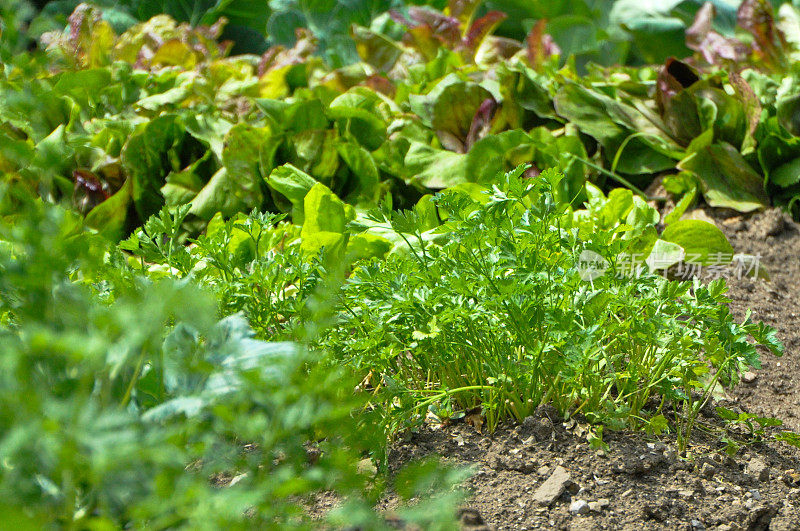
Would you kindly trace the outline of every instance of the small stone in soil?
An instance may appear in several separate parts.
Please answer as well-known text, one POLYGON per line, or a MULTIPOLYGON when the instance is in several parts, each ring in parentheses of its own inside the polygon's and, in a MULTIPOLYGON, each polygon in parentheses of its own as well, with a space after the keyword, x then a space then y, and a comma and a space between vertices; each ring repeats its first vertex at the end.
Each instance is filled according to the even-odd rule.
POLYGON ((463 529, 469 529, 475 531, 479 529, 487 529, 485 522, 480 514, 477 510, 469 508, 461 508, 458 512, 458 517, 463 529))
POLYGON ((581 515, 588 514, 590 510, 590 504, 583 500, 574 500, 570 505, 569 510, 571 514, 576 515, 581 515))
POLYGON ((606 498, 601 498, 596 501, 589 502, 589 509, 594 512, 601 512, 605 509, 610 505, 610 500, 606 498))
POLYGON ((571 482, 570 473, 564 468, 558 465, 549 478, 543 484, 539 486, 534 494, 534 501, 542 505, 551 505, 564 491, 571 482))
POLYGON ((769 466, 765 463, 763 459, 756 457, 749 461, 746 467, 746 473, 758 481, 768 481, 770 474, 769 466))
POLYGON ((709 478, 713 477, 716 471, 715 467, 707 462, 702 465, 700 472, 700 475, 705 478, 709 478))
POLYGON ((751 371, 746 371, 742 376, 742 381, 747 384, 751 384, 755 382, 758 376, 757 374, 751 371))

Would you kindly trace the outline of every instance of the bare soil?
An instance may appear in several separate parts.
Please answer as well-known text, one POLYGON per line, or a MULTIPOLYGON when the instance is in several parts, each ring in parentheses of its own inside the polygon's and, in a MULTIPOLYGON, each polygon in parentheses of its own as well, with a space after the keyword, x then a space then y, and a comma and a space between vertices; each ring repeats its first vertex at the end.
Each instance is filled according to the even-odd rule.
POLYGON ((749 308, 754 319, 763 321, 776 329, 786 348, 786 355, 781 358, 762 354, 762 369, 756 372, 756 379, 749 384, 738 387, 734 394, 743 407, 756 414, 780 418, 792 430, 800 432, 800 227, 778 210, 774 209, 754 216, 747 220, 735 215, 726 219, 721 215, 717 216, 718 226, 725 232, 736 251, 759 256, 771 277, 769 282, 747 279, 729 279, 732 312, 739 318, 743 318, 749 308))

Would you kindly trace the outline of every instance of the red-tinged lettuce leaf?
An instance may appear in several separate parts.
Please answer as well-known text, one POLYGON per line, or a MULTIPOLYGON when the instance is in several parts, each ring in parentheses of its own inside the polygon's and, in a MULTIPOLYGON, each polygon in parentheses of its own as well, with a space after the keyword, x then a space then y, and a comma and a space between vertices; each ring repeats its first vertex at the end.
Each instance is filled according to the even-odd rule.
POLYGON ((464 143, 464 149, 468 152, 477 141, 487 136, 492 126, 492 120, 498 107, 497 102, 491 97, 484 100, 476 112, 464 143))
POLYGON ((361 60, 373 67, 379 72, 389 72, 395 65, 402 54, 403 50, 396 42, 381 34, 360 26, 354 25, 351 30, 351 36, 355 44, 357 52, 361 60))
POLYGON ((774 67, 783 67, 786 63, 784 52, 786 42, 783 36, 776 26, 772 4, 767 0, 743 0, 737 11, 737 21, 739 26, 753 35, 753 47, 767 65, 774 67))
MULTIPOLYGON (((663 115, 664 122, 675 139, 685 147, 707 130, 713 130, 713 140, 726 142, 740 148, 751 133, 752 122, 759 118, 754 114, 758 109, 752 100, 746 100, 747 94, 733 96, 728 94, 711 79, 693 82, 688 88, 680 90, 667 99, 664 104, 663 115)), ((746 83, 742 80, 741 90, 746 90, 746 83)))
POLYGON ((200 26, 192 27, 187 24, 179 24, 168 15, 158 15, 145 22, 132 26, 120 36, 116 35, 110 23, 104 20, 102 10, 87 4, 80 4, 68 18, 69 25, 65 33, 52 32, 42 36, 42 41, 51 51, 58 50, 78 66, 85 67, 107 66, 114 61, 123 61, 141 68, 157 68, 170 65, 192 68, 198 63, 224 57, 230 48, 230 44, 217 42, 226 21, 222 18, 212 26, 200 26))
POLYGON ((89 4, 83 3, 78 5, 72 14, 67 19, 68 25, 66 33, 62 34, 53 33, 43 36, 43 41, 51 50, 55 47, 61 48, 65 55, 72 57, 76 64, 83 67, 95 67, 109 63, 109 56, 116 37, 112 28, 107 22, 101 19, 101 10, 89 4))
POLYGON ((736 98, 738 99, 742 107, 747 125, 746 138, 742 145, 742 151, 744 152, 755 146, 755 140, 754 136, 761 118, 763 108, 760 101, 753 88, 743 77, 734 71, 730 71, 728 77, 729 84, 734 88, 736 98))
POLYGON ((311 32, 306 29, 297 29, 296 36, 296 41, 293 47, 288 49, 280 45, 276 45, 268 49, 261 57, 258 68, 258 75, 262 76, 271 70, 291 65, 301 64, 307 61, 318 49, 318 42, 311 32))
POLYGON ((560 56, 562 52, 551 36, 545 32, 547 25, 546 19, 540 19, 533 25, 526 38, 526 55, 529 65, 534 68, 538 68, 545 64, 550 57, 555 56, 560 56))
POLYGON ((722 143, 709 146, 694 153, 679 163, 678 168, 692 173, 699 180, 705 200, 710 206, 729 208, 742 212, 750 212, 768 206, 769 201, 763 186, 763 178, 750 167, 739 151, 729 144, 722 143))
POLYGON ((260 96, 264 98, 282 98, 291 95, 295 89, 306 86, 312 73, 322 67, 322 60, 314 55, 318 49, 318 41, 308 30, 298 29, 296 42, 292 48, 288 49, 280 45, 269 48, 261 57, 257 70, 260 96))
POLYGON ((426 96, 411 96, 410 101, 412 110, 433 128, 443 146, 452 151, 463 153, 467 151, 467 139, 476 119, 476 115, 487 100, 494 101, 492 94, 485 88, 473 82, 462 81, 457 75, 453 74, 442 79, 426 96))
POLYGON ((474 18, 475 13, 482 3, 482 0, 449 0, 447 4, 447 15, 456 19, 464 26, 468 25, 470 21, 474 18))
POLYGON ((132 27, 118 38, 114 47, 113 58, 131 63, 141 68, 158 68, 159 66, 172 64, 191 69, 197 64, 226 56, 230 48, 230 43, 220 43, 216 40, 221 33, 226 22, 223 18, 212 26, 200 26, 193 28, 186 24, 179 24, 167 15, 157 15, 147 21, 132 27))
POLYGON ((661 112, 664 113, 671 99, 677 94, 685 89, 690 87, 700 79, 697 73, 687 64, 670 57, 666 62, 659 72, 656 84, 656 101, 661 112))
POLYGON ((722 35, 713 29, 713 22, 717 11, 713 3, 706 2, 697 13, 693 23, 686 31, 686 43, 687 47, 699 53, 707 63, 717 65, 734 63, 743 60, 747 55, 748 49, 742 42, 722 35))
POLYGON ((507 18, 507 14, 497 11, 491 11, 482 17, 472 22, 463 38, 462 47, 470 54, 470 58, 473 59, 476 51, 490 34, 499 26, 501 22, 507 18))
POLYGON ((96 174, 84 169, 77 169, 72 172, 74 183, 74 189, 72 201, 73 207, 83 214, 86 214, 100 204, 108 199, 110 195, 110 190, 107 184, 102 181, 96 174))
POLYGON ((477 19, 473 19, 475 7, 472 2, 455 2, 451 4, 450 15, 425 7, 412 6, 408 8, 409 20, 396 12, 392 12, 392 19, 407 28, 407 32, 403 39, 404 43, 418 52, 428 61, 435 59, 442 48, 444 48, 461 53, 466 60, 473 61, 478 50, 487 38, 507 17, 505 13, 498 11, 491 11, 477 19), (455 12, 458 16, 450 16, 455 12))
POLYGON ((407 28, 407 33, 403 39, 404 43, 419 51, 427 60, 432 60, 437 54, 439 48, 443 46, 454 50, 461 42, 462 36, 460 23, 458 19, 446 15, 442 13, 426 7, 411 6, 408 10, 410 21, 395 11, 392 12, 392 18, 397 22, 407 28))
POLYGON ((475 63, 482 67, 490 67, 498 65, 505 64, 523 50, 523 45, 518 41, 507 38, 490 35, 484 39, 482 44, 477 50, 474 59, 475 63))

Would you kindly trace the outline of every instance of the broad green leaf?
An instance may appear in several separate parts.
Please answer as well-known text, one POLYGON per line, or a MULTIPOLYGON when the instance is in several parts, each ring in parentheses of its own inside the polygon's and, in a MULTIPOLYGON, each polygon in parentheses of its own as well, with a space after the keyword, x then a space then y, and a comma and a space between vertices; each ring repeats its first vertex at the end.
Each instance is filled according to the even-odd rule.
MULTIPOLYGON (((557 113, 575 124, 582 132, 595 138, 605 149, 607 159, 613 160, 626 138, 635 133, 644 132, 660 138, 659 134, 664 135, 652 123, 646 124, 647 119, 637 111, 596 92, 591 91, 574 83, 568 83, 560 88, 554 100, 557 113)), ((653 173, 675 167, 675 160, 669 156, 654 149, 647 137, 642 135, 632 139, 625 144, 616 169, 623 173, 653 173)))
POLYGON ((31 165, 35 170, 37 177, 53 177, 57 175, 65 176, 70 174, 75 165, 75 150, 68 140, 69 138, 66 126, 60 125, 48 136, 36 144, 35 151, 35 155, 31 165))
POLYGON ((272 171, 266 180, 267 185, 276 192, 286 197, 290 202, 292 206, 292 219, 295 224, 303 225, 304 221, 304 201, 307 194, 317 183, 315 179, 306 173, 295 167, 290 164, 285 164, 272 171))
POLYGON ((346 249, 345 245, 346 235, 338 232, 322 231, 315 231, 301 236, 301 242, 300 247, 302 251, 312 254, 319 253, 323 248, 327 250, 329 256, 342 257, 346 249))
POLYGON ((770 172, 770 182, 771 182, 785 188, 792 186, 800 182, 800 157, 776 168, 770 172))
POLYGON ((652 227, 658 224, 660 218, 658 210, 649 204, 639 196, 633 196, 633 206, 626 218, 625 223, 637 231, 643 230, 647 227, 652 227))
POLYGON ((757 154, 759 163, 768 181, 771 180, 771 172, 778 167, 788 163, 800 157, 800 139, 790 133, 782 126, 777 118, 773 116, 761 121, 758 126, 755 135, 757 143, 757 154))
POLYGON ((19 168, 23 168, 29 166, 34 156, 34 150, 30 142, 16 138, 0 130, 0 172, 11 172, 19 168))
POLYGON ((418 217, 419 223, 419 229, 424 232, 438 227, 440 224, 437 208, 432 195, 427 194, 421 198, 414 207, 414 210, 418 217))
POLYGON ((285 107, 279 122, 280 126, 292 132, 300 132, 310 130, 328 129, 329 122, 326 116, 324 103, 317 99, 312 99, 307 101, 300 101, 285 107))
POLYGON ((484 184, 493 183, 499 175, 518 166, 519 164, 531 161, 534 157, 535 148, 531 137, 521 130, 512 130, 488 136, 478 140, 466 156, 465 162, 468 181, 484 184))
POLYGON ((231 122, 221 117, 208 113, 188 113, 183 118, 186 129, 191 135, 210 147, 217 160, 221 163, 224 144, 224 139, 233 126, 231 122))
POLYGON ((666 241, 662 239, 657 239, 645 261, 651 271, 660 270, 665 270, 672 266, 681 262, 685 258, 686 253, 683 247, 676 243, 666 241))
POLYGON ((341 158, 356 178, 354 197, 358 197, 368 201, 375 201, 380 179, 380 174, 377 166, 372 156, 366 149, 352 142, 340 142, 336 147, 341 158))
POLYGON ((302 237, 318 232, 332 232, 341 234, 345 232, 347 222, 352 219, 345 204, 329 189, 321 183, 316 183, 304 197, 304 203, 305 217, 301 234, 302 237))
POLYGON ((787 76, 783 80, 778 90, 776 98, 776 111, 779 122, 788 132, 795 136, 800 136, 800 93, 797 92, 800 87, 800 79, 796 76, 787 76))
POLYGON ((427 188, 436 189, 444 189, 465 182, 472 181, 467 170, 467 155, 434 148, 420 142, 413 141, 404 158, 404 170, 407 171, 411 182, 417 183, 427 188))
POLYGON ((547 21, 547 32, 558 44, 562 51, 564 57, 571 55, 578 55, 596 52, 599 47, 599 29, 595 21, 588 17, 579 15, 563 15, 547 21))
POLYGON ((56 93, 68 96, 74 100, 83 108, 88 108, 97 104, 98 100, 104 89, 110 85, 112 81, 111 72, 108 68, 93 68, 91 69, 65 72, 58 77, 53 89, 56 93), (94 87, 94 90, 87 90, 87 87, 94 87))
POLYGON ((393 245, 391 241, 378 235, 366 232, 358 234, 352 235, 348 238, 347 252, 351 259, 383 258, 392 249, 393 245))
POLYGON ((401 47, 394 41, 379 33, 360 26, 354 25, 351 31, 351 35, 355 43, 356 50, 360 58, 379 72, 388 72, 396 63, 403 51, 401 47))
POLYGON ((85 220, 87 225, 94 229, 107 238, 113 241, 117 241, 123 237, 127 219, 128 209, 131 199, 131 180, 126 180, 122 188, 110 197, 92 209, 87 215, 85 220))
POLYGON ((206 179, 201 176, 201 168, 205 166, 211 166, 212 151, 208 151, 202 157, 180 172, 171 172, 165 179, 166 183, 161 189, 161 193, 164 197, 165 201, 168 206, 180 205, 189 203, 202 189, 206 183, 206 179))
POLYGON ((132 197, 140 219, 144 220, 159 211, 164 202, 160 190, 164 183, 167 175, 172 171, 179 171, 176 151, 183 138, 184 132, 182 124, 176 115, 163 115, 138 128, 122 149, 121 156, 122 165, 132 181, 132 197))
POLYGON ((763 178, 754 171, 742 156, 732 145, 722 143, 710 146, 691 155, 679 163, 678 168, 692 173, 698 178, 702 185, 703 195, 710 206, 731 208, 743 212, 749 212, 767 206, 769 201, 763 188, 763 178))
POLYGON ((222 212, 226 217, 261 206, 263 199, 261 188, 262 177, 259 168, 261 146, 273 135, 269 127, 260 128, 241 123, 233 127, 226 136, 222 157, 223 167, 213 175, 211 179, 192 202, 191 213, 207 221, 217 212, 222 212))
POLYGON ((382 145, 386 138, 386 125, 383 120, 368 110, 354 107, 332 106, 327 110, 329 117, 338 123, 340 135, 344 137, 351 135, 356 141, 367 149, 373 151, 377 149, 382 145))
POLYGON ((531 111, 541 118, 548 118, 557 119, 552 98, 548 90, 543 84, 546 80, 541 79, 539 74, 528 68, 520 66, 510 68, 502 65, 497 69, 500 82, 500 89, 504 99, 510 103, 514 103, 526 110, 531 111))
POLYGON ((686 253, 687 259, 694 259, 696 263, 704 265, 717 265, 729 263, 735 251, 723 233, 714 225, 706 221, 686 219, 677 221, 667 226, 661 235, 661 240, 674 243, 682 247, 686 253))
POLYGON ((679 220, 687 210, 694 202, 697 194, 697 188, 695 187, 683 195, 672 211, 664 217, 664 224, 667 225, 679 220))
POLYGON ((312 175, 319 181, 330 184, 339 167, 339 159, 337 147, 338 136, 335 130, 307 130, 292 134, 287 143, 290 147, 291 151, 288 162, 312 175))
POLYGON ((626 189, 618 188, 613 190, 609 193, 608 198, 599 213, 599 220, 602 226, 606 228, 612 227, 616 224, 621 222, 626 218, 633 208, 634 204, 633 199, 633 192, 626 189))

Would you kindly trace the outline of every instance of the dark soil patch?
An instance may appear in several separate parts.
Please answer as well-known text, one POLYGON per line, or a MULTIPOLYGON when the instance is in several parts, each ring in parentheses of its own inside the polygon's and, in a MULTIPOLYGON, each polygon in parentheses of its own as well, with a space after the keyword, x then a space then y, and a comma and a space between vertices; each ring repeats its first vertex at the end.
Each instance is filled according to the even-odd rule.
POLYGON ((486 525, 480 529, 636 529, 753 529, 800 530, 800 481, 798 453, 792 448, 770 444, 752 445, 732 459, 723 452, 717 439, 695 440, 693 461, 678 458, 671 439, 658 440, 628 433, 606 434, 607 451, 592 449, 581 432, 581 424, 574 421, 565 425, 559 418, 540 415, 529 419, 524 425, 501 429, 491 436, 478 435, 472 427, 461 425, 439 430, 425 429, 395 447, 391 463, 399 464, 433 453, 443 456, 450 463, 475 466, 476 472, 466 485, 474 493, 468 506, 481 515, 486 525), (548 503, 540 499, 541 489, 558 467, 568 475, 563 492, 548 503))
POLYGON ((731 309, 738 318, 743 318, 749 307, 754 319, 763 321, 776 329, 779 337, 785 344, 786 352, 782 358, 762 354, 762 368, 754 373, 756 378, 748 384, 739 386, 733 394, 746 409, 756 414, 780 418, 790 429, 800 432, 800 227, 777 209, 754 215, 748 221, 738 216, 725 218, 717 213, 718 226, 725 232, 736 251, 760 256, 771 277, 769 282, 747 279, 729 279, 731 304, 731 309))

